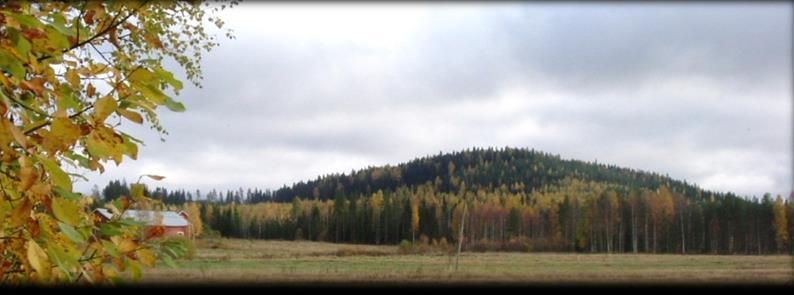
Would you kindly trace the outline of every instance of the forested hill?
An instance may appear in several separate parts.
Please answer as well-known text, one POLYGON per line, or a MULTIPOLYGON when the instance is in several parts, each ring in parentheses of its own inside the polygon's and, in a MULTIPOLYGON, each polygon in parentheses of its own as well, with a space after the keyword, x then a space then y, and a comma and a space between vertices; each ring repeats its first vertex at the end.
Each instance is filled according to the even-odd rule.
MULTIPOLYGON (((344 174, 335 174, 323 176, 311 181, 294 183, 291 187, 285 186, 271 193, 274 202, 290 202, 296 196, 306 199, 315 199, 326 200, 343 196, 347 198, 370 195, 379 190, 387 192, 403 187, 413 190, 424 184, 433 186, 436 192, 458 193, 462 190, 476 192, 481 189, 488 192, 499 190, 514 193, 522 192, 526 193, 555 187, 561 184, 566 178, 612 184, 622 189, 655 190, 664 185, 680 194, 694 199, 707 198, 719 194, 701 189, 684 181, 675 180, 663 175, 610 165, 574 160, 563 159, 559 156, 531 149, 509 147, 496 149, 492 148, 484 149, 477 148, 450 153, 424 157, 394 166, 372 167, 344 174)), ((267 201, 268 195, 256 194, 262 199, 252 201, 267 201)))
MULTIPOLYGON (((527 149, 505 148, 501 149, 476 149, 425 157, 394 166, 372 167, 345 174, 328 175, 273 191, 243 190, 220 192, 213 190, 199 198, 199 210, 188 190, 167 191, 161 187, 144 194, 167 204, 173 211, 190 204, 207 227, 226 237, 273 239, 305 239, 348 243, 445 245, 449 241, 463 241, 462 249, 603 252, 764 254, 769 253, 791 253, 790 241, 794 240, 794 206, 781 196, 746 199, 732 195, 699 190, 696 186, 658 174, 594 163, 562 159, 558 156, 527 149)), ((126 184, 116 181, 111 183, 101 192, 106 202, 130 193, 126 184)))

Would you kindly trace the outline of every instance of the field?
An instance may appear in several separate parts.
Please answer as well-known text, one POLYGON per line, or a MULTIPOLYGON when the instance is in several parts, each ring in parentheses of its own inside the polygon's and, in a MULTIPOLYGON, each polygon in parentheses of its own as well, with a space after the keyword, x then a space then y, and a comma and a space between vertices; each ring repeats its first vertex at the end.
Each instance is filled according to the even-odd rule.
POLYGON ((607 254, 534 253, 478 253, 464 252, 460 258, 459 271, 454 270, 454 257, 442 254, 399 254, 397 246, 372 246, 309 242, 242 240, 197 240, 197 250, 193 259, 177 261, 178 268, 159 267, 144 272, 143 283, 295 283, 397 283, 401 282, 453 284, 469 283, 486 284, 580 283, 591 284, 689 284, 733 284, 792 284, 792 256, 750 256, 607 254))

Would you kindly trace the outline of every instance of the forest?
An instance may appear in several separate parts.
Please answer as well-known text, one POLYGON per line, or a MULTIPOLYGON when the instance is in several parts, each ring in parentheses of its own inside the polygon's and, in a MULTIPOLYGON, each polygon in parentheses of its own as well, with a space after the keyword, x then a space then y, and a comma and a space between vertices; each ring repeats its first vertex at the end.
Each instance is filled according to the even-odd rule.
MULTIPOLYGON (((695 185, 659 174, 597 163, 563 159, 558 156, 530 149, 502 148, 473 149, 424 157, 394 166, 370 167, 344 174, 332 174, 273 190, 243 189, 221 192, 213 190, 204 194, 197 190, 146 189, 145 194, 174 209, 189 208, 198 213, 206 235, 214 234, 234 238, 326 241, 344 243, 376 244, 421 243, 427 245, 447 245, 458 241, 461 228, 463 249, 467 251, 540 251, 598 253, 767 254, 794 253, 790 243, 794 234, 792 194, 788 200, 768 193, 759 198, 704 190, 695 185)), ((95 207, 129 194, 129 185, 123 181, 112 181, 101 190, 94 188, 95 207)))

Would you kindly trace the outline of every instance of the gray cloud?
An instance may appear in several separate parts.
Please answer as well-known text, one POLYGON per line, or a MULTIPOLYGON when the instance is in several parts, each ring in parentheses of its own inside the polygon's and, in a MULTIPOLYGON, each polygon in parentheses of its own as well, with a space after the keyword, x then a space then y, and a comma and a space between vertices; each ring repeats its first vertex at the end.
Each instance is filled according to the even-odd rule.
MULTIPOLYGON (((478 146, 529 146, 569 158, 592 160, 658 172, 700 184, 705 188, 751 195, 769 191, 783 194, 791 189, 791 3, 743 4, 519 4, 350 4, 318 9, 311 5, 242 4, 227 15, 227 24, 237 32, 237 40, 227 40, 204 59, 204 89, 186 88, 181 97, 189 112, 163 115, 162 121, 171 134, 165 143, 145 128, 129 128, 132 133, 148 141, 139 161, 129 162, 102 175, 90 175, 93 183, 103 184, 109 179, 125 177, 130 180, 143 173, 162 173, 169 177, 162 185, 174 188, 227 189, 241 186, 272 188, 324 174, 342 172, 373 165, 394 164, 426 155, 478 146)), ((88 182, 77 186, 87 190, 88 182)))

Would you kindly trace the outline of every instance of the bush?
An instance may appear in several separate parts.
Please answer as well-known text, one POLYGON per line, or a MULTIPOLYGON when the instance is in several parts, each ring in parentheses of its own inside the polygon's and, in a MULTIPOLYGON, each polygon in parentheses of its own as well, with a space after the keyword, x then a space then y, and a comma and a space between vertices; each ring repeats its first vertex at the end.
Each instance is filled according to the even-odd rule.
POLYGON ((186 240, 186 252, 185 257, 186 259, 193 260, 196 256, 197 251, 197 247, 196 243, 192 240, 187 239, 189 240, 186 240))
POLYGON ((401 254, 407 254, 411 253, 412 249, 412 244, 411 242, 406 240, 402 240, 399 245, 398 249, 401 254))
POLYGON ((529 252, 533 250, 533 244, 539 242, 525 237, 515 237, 505 241, 495 241, 483 239, 467 245, 466 249, 477 252, 499 251, 514 252, 529 252))

